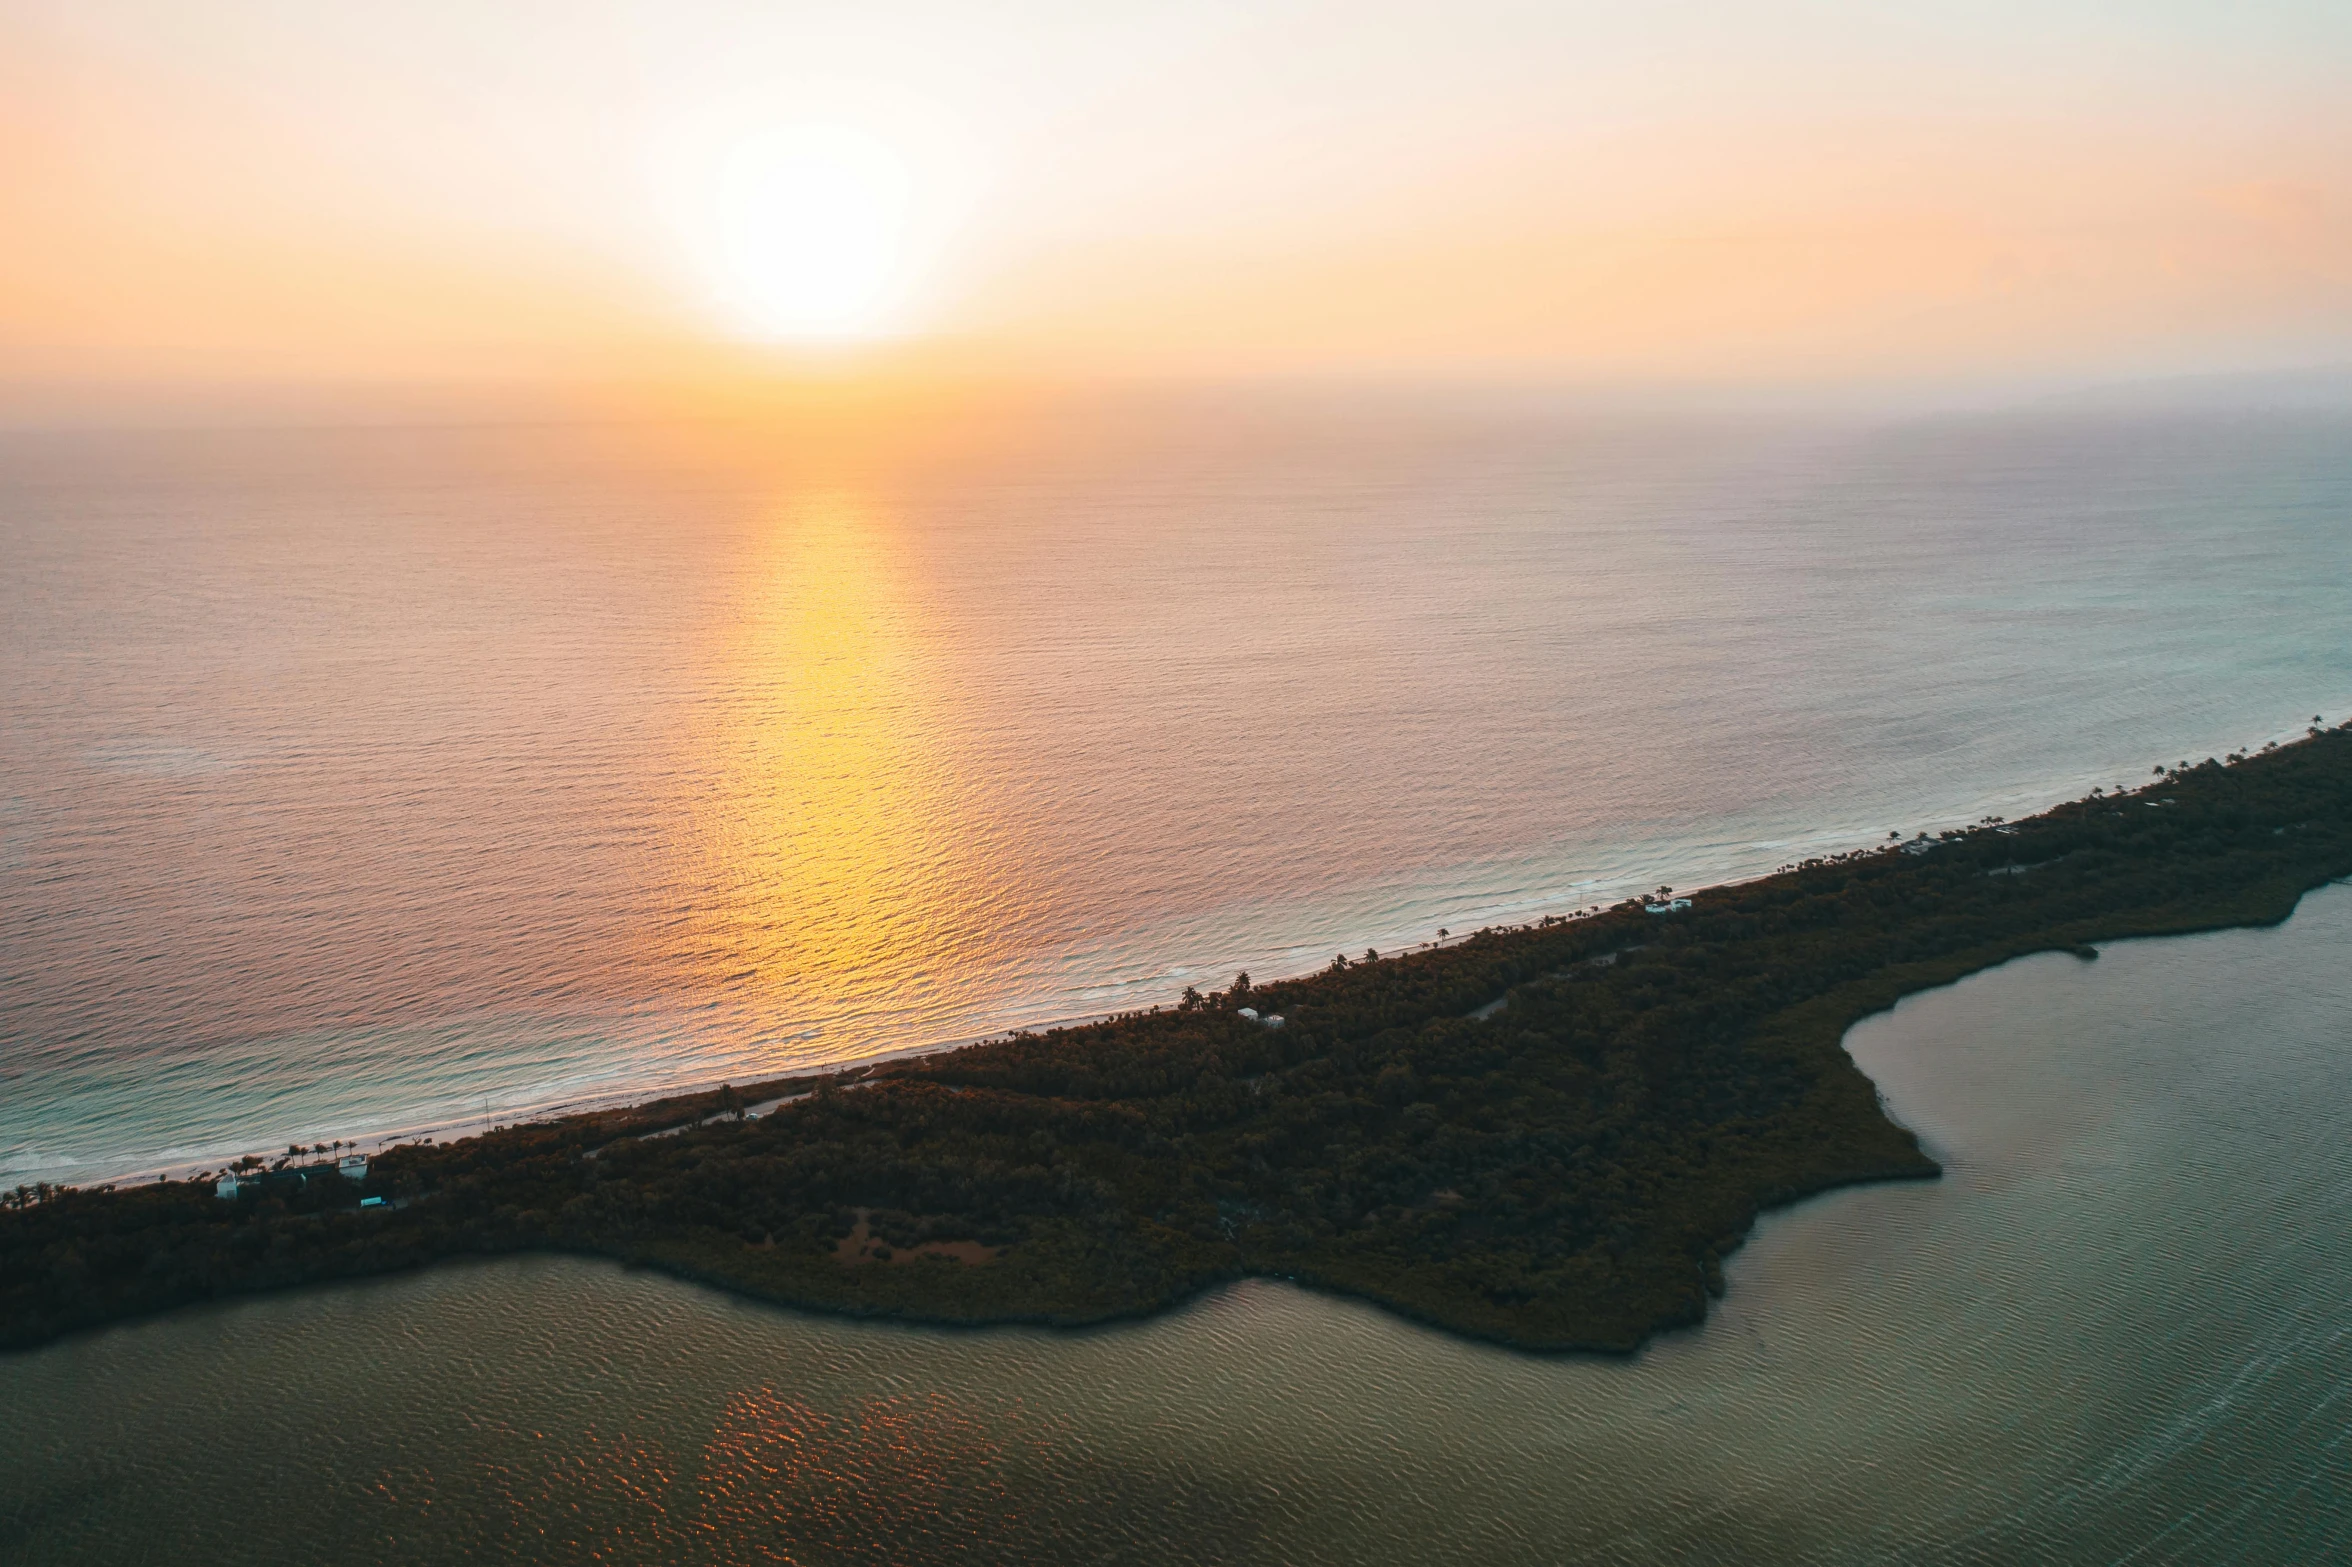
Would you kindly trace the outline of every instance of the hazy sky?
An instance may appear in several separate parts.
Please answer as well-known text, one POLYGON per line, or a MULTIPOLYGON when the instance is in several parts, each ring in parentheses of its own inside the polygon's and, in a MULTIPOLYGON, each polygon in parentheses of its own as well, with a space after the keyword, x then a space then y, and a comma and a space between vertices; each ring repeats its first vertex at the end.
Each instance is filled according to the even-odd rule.
POLYGON ((1856 0, 1169 4, 875 0, 828 6, 724 0, 0 0, 0 378, 622 376, 804 358, 1058 372, 1486 374, 1677 379, 2159 373, 2352 359, 2352 5, 2342 0, 1997 0, 1891 6, 1856 0))

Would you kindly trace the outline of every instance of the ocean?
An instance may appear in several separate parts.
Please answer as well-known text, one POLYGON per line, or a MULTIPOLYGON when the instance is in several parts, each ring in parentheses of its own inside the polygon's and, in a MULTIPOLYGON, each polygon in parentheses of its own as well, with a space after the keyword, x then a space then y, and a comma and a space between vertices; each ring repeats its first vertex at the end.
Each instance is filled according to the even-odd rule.
POLYGON ((2352 684, 2352 418, 2327 412, 2134 414, 2054 408, 1935 416, 1612 415, 1527 397, 1323 397, 1269 392, 1218 399, 1137 393, 826 421, 0 432, 0 1183, 94 1180, 758 1077, 1174 1000, 1179 993, 1625 897, 1762 873, 1788 860, 2051 802, 2346 715, 2352 684))

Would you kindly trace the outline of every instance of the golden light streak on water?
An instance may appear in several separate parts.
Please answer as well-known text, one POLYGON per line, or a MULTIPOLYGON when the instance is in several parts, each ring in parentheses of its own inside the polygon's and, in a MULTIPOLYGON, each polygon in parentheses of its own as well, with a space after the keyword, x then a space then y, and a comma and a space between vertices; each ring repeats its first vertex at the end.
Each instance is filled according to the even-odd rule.
POLYGON ((781 501, 755 543, 738 612, 726 633, 731 692, 703 743, 710 752, 696 772, 713 780, 715 798, 697 812, 699 875, 708 895, 687 926, 694 961, 714 987, 771 996, 770 1015, 789 1027, 791 997, 817 991, 839 999, 835 1015, 846 1020, 909 1004, 910 994, 978 972, 992 923, 991 837, 961 782, 953 745, 956 702, 934 622, 906 559, 906 538, 886 510, 850 489, 804 491, 781 501))

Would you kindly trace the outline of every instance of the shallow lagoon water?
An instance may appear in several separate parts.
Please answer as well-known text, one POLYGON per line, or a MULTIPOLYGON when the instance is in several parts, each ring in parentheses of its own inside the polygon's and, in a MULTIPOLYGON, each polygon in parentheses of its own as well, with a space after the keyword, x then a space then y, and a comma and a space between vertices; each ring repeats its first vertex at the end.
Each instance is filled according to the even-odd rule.
POLYGON ((1454 1339, 1363 1305, 1264 1280, 1220 1291, 1156 1320, 1079 1333, 927 1330, 813 1317, 592 1261, 517 1258, 213 1307, 0 1360, 0 1553, 12 1562, 704 1562, 2285 1563, 2340 1558, 2352 1548, 2352 950, 2352 887, 2315 892, 2283 928, 2109 946, 2098 962, 2040 955, 1909 1000, 1853 1029, 1847 1047, 1948 1167, 1944 1180, 1837 1192, 1768 1218, 1728 1266, 1728 1293, 1706 1324, 1622 1361, 1528 1356, 1454 1339))

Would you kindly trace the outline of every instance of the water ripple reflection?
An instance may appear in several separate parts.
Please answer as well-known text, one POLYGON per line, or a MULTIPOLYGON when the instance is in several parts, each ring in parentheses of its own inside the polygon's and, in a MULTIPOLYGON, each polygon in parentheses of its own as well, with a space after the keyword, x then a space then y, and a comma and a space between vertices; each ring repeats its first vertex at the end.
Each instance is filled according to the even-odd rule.
POLYGON ((2153 760, 2221 753, 2352 699, 2352 445, 2340 417, 1944 419, 1886 425, 1601 417, 1524 400, 1349 402, 1272 394, 1014 409, 977 432, 926 416, 839 441, 802 426, 0 433, 0 1183, 74 1181, 811 1065, 1173 1000, 1188 983, 1320 968, 1330 957, 1709 879, 2142 777, 2153 760))

